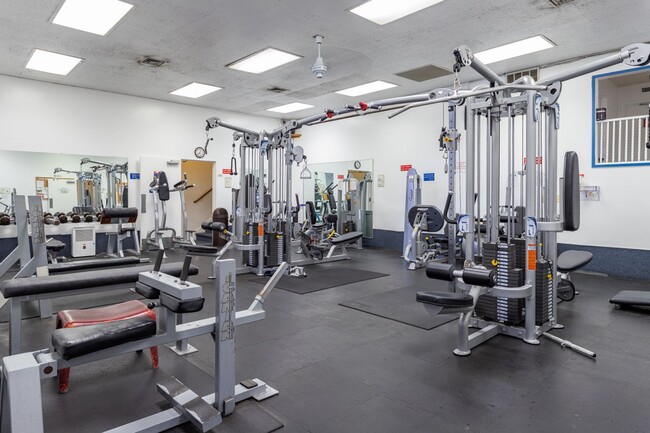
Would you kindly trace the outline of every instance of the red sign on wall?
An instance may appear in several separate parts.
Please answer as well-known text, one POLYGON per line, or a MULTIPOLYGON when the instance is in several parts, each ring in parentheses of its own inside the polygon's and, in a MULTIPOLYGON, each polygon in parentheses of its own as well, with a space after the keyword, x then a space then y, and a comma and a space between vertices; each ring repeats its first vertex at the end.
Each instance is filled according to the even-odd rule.
POLYGON ((337 175, 337 177, 339 180, 343 180, 345 177, 346 176, 339 174, 341 175, 337 175))
POLYGON ((410 164, 406 164, 408 165, 401 165, 400 167, 400 171, 407 171, 412 168, 412 165, 410 164))
POLYGON ((226 175, 230 175, 232 174, 232 170, 228 168, 224 168, 223 170, 222 168, 222 174, 226 175))

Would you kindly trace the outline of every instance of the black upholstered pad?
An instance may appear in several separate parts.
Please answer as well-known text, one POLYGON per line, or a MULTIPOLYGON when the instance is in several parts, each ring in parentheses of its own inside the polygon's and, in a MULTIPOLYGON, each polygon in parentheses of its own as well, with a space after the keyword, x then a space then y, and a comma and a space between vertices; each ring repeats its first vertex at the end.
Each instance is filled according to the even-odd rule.
MULTIPOLYGON (((105 269, 76 273, 55 275, 51 276, 13 279, 0 282, 0 291, 5 298, 81 289, 124 284, 133 284, 138 281, 139 273, 153 270, 153 264, 144 266, 138 266, 121 269, 105 269)), ((182 272, 183 263, 172 263, 161 266, 161 272, 178 277, 182 272)), ((197 266, 190 266, 189 275, 199 274, 197 266)))
POLYGON ((418 302, 444 307, 461 308, 468 307, 472 307, 474 302, 472 296, 465 294, 459 294, 447 292, 418 292, 416 296, 417 303, 418 302))
POLYGON ((611 298, 609 302, 613 304, 633 306, 650 306, 650 291, 634 291, 626 290, 618 293, 611 298))
POLYGON ((112 258, 94 259, 68 262, 52 264, 48 266, 49 273, 52 274, 85 270, 99 268, 118 266, 125 266, 138 264, 140 263, 140 259, 136 257, 125 257, 121 258, 112 258))
POLYGON ((331 244, 336 245, 343 244, 353 242, 359 239, 363 236, 363 232, 350 232, 331 239, 331 244))
POLYGON ((569 272, 580 268, 585 265, 591 261, 593 257, 592 253, 587 251, 569 250, 561 253, 557 260, 557 266, 559 270, 565 272, 569 272))
POLYGON ((63 359, 67 360, 128 342, 139 340, 155 335, 157 327, 155 320, 146 316, 99 324, 70 328, 64 328, 56 329, 52 334, 52 343, 55 350, 63 359))
POLYGON ((66 244, 58 240, 54 239, 48 239, 46 243, 46 249, 48 250, 55 251, 59 251, 65 248, 66 244))
POLYGON ((138 209, 134 207, 130 208, 118 207, 113 208, 104 208, 101 219, 101 224, 111 224, 113 221, 113 219, 124 219, 124 223, 128 218, 128 222, 131 223, 136 222, 138 215, 138 209))
POLYGON ((207 254, 216 254, 220 251, 221 247, 217 247, 205 245, 182 245, 181 247, 187 251, 191 255, 192 253, 207 254))

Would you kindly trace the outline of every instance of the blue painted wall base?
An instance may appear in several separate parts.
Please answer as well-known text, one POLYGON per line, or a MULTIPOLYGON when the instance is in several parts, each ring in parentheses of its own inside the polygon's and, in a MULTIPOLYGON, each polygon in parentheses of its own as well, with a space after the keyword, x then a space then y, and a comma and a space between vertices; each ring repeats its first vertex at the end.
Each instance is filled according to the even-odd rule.
MULTIPOLYGON (((581 250, 591 252, 594 256, 593 260, 582 269, 588 271, 601 273, 617 277, 644 280, 650 280, 650 250, 641 250, 618 248, 564 244, 558 244, 558 253, 568 250, 581 250)), ((373 229, 373 239, 363 239, 363 246, 394 250, 401 255, 403 232, 377 229, 373 229)))

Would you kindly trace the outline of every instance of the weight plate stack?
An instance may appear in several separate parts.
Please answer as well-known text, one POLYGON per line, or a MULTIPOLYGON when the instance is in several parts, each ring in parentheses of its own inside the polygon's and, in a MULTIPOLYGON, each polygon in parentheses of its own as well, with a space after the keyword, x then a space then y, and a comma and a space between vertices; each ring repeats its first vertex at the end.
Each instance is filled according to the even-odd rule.
POLYGON ((550 263, 545 260, 539 260, 537 263, 536 278, 536 303, 536 324, 539 326, 549 321, 553 313, 554 302, 552 294, 553 294, 553 286, 552 269, 550 263))

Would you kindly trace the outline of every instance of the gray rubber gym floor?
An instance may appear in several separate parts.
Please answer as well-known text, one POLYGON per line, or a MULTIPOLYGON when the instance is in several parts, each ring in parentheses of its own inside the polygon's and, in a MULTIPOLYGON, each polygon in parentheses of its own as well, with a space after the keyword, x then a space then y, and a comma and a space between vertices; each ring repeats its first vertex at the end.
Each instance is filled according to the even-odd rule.
MULTIPOLYGON (((404 432, 415 433, 448 432, 515 433, 554 432, 650 432, 647 410, 650 393, 650 312, 615 310, 607 301, 612 294, 623 289, 650 290, 648 283, 575 273, 574 280, 580 293, 573 302, 560 304, 560 320, 567 328, 554 333, 597 352, 597 360, 591 360, 542 339, 540 346, 530 346, 518 340, 500 336, 476 348, 470 357, 460 359, 451 354, 456 338, 455 321, 428 331, 342 306, 338 303, 421 283, 423 290, 432 284, 421 271, 405 271, 397 252, 367 249, 353 252, 354 258, 344 265, 391 274, 385 277, 301 295, 282 290, 274 291, 266 303, 267 319, 237 329, 237 366, 239 379, 258 377, 279 390, 281 394, 258 404, 260 408, 285 423, 280 432, 404 432)), ((87 399, 61 413, 47 415, 64 418, 70 431, 84 431, 98 411, 108 411, 112 401, 121 401, 123 391, 157 398, 146 356, 126 355, 116 363, 84 366, 72 370, 70 393, 81 392, 80 388, 92 386, 95 392, 87 399), (115 388, 107 385, 126 374, 130 386, 115 388)), ((211 337, 201 337, 191 341, 200 351, 187 357, 179 376, 200 368, 200 375, 213 374, 213 347, 211 337)), ((48 346, 51 321, 25 320, 25 338, 30 349, 48 346)), ((238 278, 238 306, 244 309, 261 287, 245 277, 238 278)), ((198 258, 201 274, 192 280, 208 287, 205 316, 210 314, 214 300, 210 296, 209 259, 198 258)), ((157 377, 176 374, 180 363, 164 356, 157 377)), ((141 415, 136 408, 111 414, 115 424, 131 421, 141 415)), ((0 324, 0 354, 7 354, 7 323, 0 324)))

